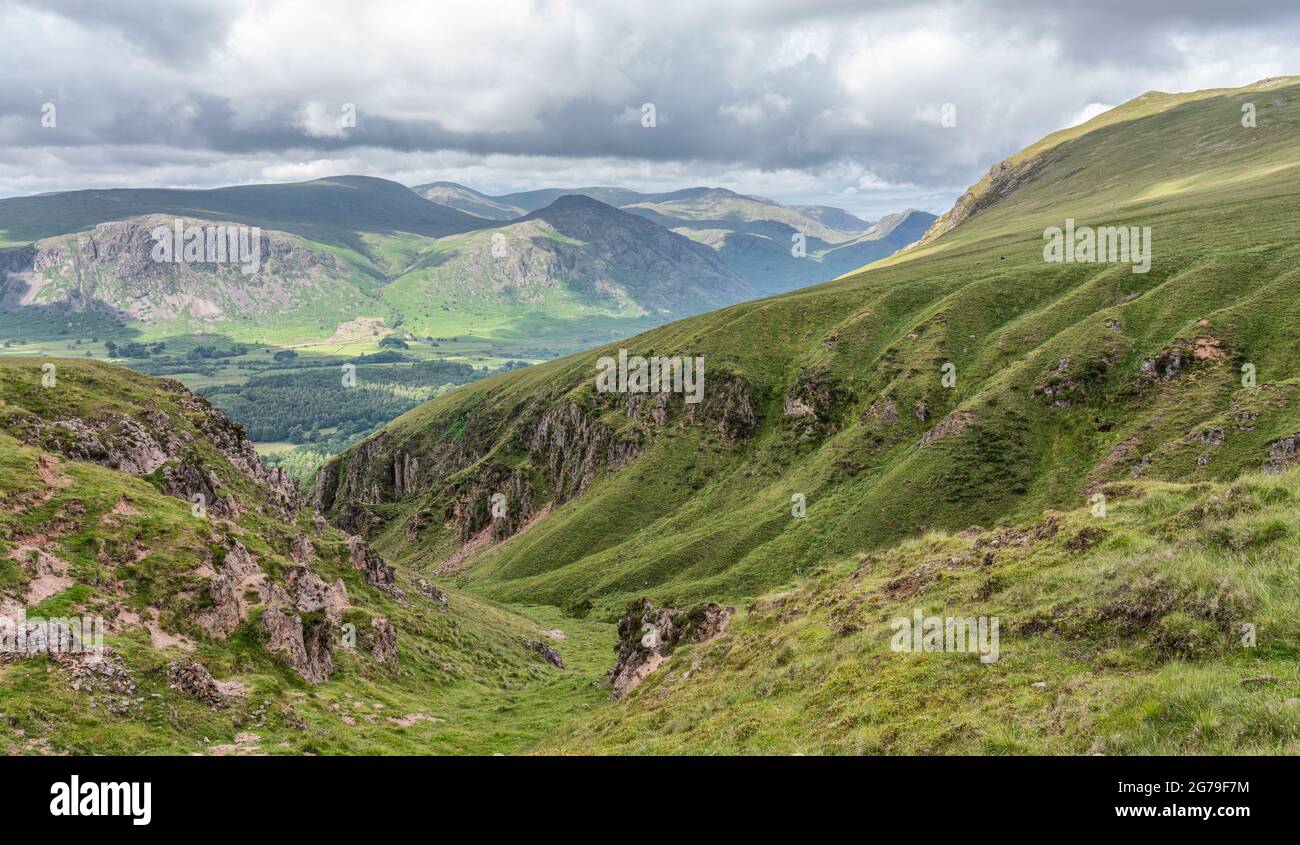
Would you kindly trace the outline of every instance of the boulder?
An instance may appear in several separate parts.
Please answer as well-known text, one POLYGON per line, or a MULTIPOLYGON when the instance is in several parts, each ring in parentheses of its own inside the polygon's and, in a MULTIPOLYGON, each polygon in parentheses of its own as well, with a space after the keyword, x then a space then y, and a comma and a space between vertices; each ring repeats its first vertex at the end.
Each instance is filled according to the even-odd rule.
POLYGON ((561 669, 565 668, 564 662, 557 650, 543 641, 531 639, 526 637, 521 639, 525 647, 537 653, 549 663, 561 669))
POLYGON ((449 602, 449 598, 445 591, 444 591, 432 582, 423 578, 418 578, 418 585, 420 592, 427 597, 438 603, 436 609, 440 612, 446 612, 449 602))
POLYGON ((245 689, 243 685, 237 682, 222 682, 215 679, 207 668, 200 663, 189 659, 174 661, 167 667, 166 676, 170 687, 185 693, 214 708, 224 708, 234 699, 241 697, 245 689))
POLYGON ((681 644, 700 643, 713 638, 723 631, 735 608, 723 607, 715 603, 700 604, 688 610, 655 607, 646 596, 629 604, 627 612, 618 625, 617 661, 609 673, 614 698, 619 698, 657 668, 681 644))

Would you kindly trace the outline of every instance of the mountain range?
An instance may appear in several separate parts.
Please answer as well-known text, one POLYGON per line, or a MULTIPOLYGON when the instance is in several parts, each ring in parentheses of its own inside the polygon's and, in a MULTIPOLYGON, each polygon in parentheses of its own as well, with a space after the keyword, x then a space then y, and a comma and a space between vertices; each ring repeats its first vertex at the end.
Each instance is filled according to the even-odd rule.
POLYGON ((544 190, 494 200, 457 187, 421 186, 425 198, 394 182, 367 177, 345 176, 294 184, 244 186, 201 191, 137 189, 79 191, 0 200, 0 321, 10 332, 46 337, 69 333, 160 342, 202 332, 241 341, 293 347, 329 339, 360 318, 381 331, 420 336, 462 336, 545 344, 562 351, 581 348, 674 319, 824 278, 886 254, 919 234, 919 220, 852 237, 778 204, 705 188, 651 196, 618 189, 544 190), (190 226, 259 226, 264 263, 252 276, 233 264, 151 262, 153 230, 180 217, 190 226), (701 213, 725 208, 747 230, 742 239, 715 237, 701 213), (808 230, 811 258, 797 260, 788 253, 794 225, 808 230), (839 242, 833 262, 812 252, 839 242), (778 271, 762 263, 778 252, 778 271))
POLYGON ((909 209, 871 224, 841 209, 825 206, 786 206, 769 199, 745 195, 721 188, 692 188, 662 193, 644 193, 617 187, 554 188, 491 196, 450 181, 413 186, 412 190, 430 201, 490 220, 514 220, 535 211, 565 195, 581 195, 635 214, 717 250, 726 263, 764 294, 780 293, 850 272, 918 241, 935 218, 931 214, 909 209), (795 254, 796 236, 802 237, 802 255, 795 254))

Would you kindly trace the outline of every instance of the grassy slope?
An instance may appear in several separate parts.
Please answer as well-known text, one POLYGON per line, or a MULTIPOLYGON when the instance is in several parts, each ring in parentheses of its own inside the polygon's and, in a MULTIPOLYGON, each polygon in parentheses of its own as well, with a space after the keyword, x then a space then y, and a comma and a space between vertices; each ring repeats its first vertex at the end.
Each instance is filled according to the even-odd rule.
MULTIPOLYGON (((71 690, 61 672, 44 657, 0 666, 0 753, 212 753, 244 732, 257 735, 240 753, 505 753, 532 745, 564 717, 603 698, 590 682, 606 666, 613 635, 608 625, 565 618, 550 608, 508 608, 452 590, 449 611, 440 613, 419 592, 407 571, 398 570, 404 603, 368 586, 347 563, 344 536, 331 530, 312 536, 321 561, 313 568, 329 581, 343 577, 363 637, 368 617, 385 616, 398 627, 399 669, 390 674, 367 657, 335 651, 335 674, 328 683, 312 688, 260 645, 257 611, 226 641, 201 640, 191 655, 221 679, 243 681, 250 689, 246 704, 226 711, 213 710, 168 687, 162 671, 170 661, 187 654, 176 647, 154 648, 144 628, 110 621, 122 612, 153 608, 164 631, 197 634, 187 623, 180 595, 195 585, 195 570, 217 533, 233 532, 272 574, 288 564, 288 539, 295 533, 313 534, 307 514, 300 514, 295 526, 249 509, 234 526, 215 526, 191 515, 188 502, 161 494, 151 482, 95 465, 50 458, 57 480, 46 484, 37 468, 43 453, 12 438, 13 425, 29 412, 47 419, 97 419, 110 412, 138 418, 151 407, 166 413, 176 430, 193 430, 171 391, 161 390, 157 381, 122 368, 58 359, 58 384, 49 390, 40 387, 40 362, 0 360, 0 591, 22 597, 29 579, 15 549, 39 536, 42 550, 69 562, 75 583, 27 610, 29 615, 103 614, 113 628, 106 638, 135 674, 139 700, 128 715, 113 715, 101 697, 71 690), (552 668, 519 642, 546 629, 562 629, 568 638, 555 644, 569 665, 565 671, 552 668), (405 727, 391 720, 426 715, 405 727), (137 513, 113 512, 122 501, 137 513)), ((204 463, 249 501, 258 501, 258 491, 216 452, 201 445, 204 463)))
MULTIPOLYGON (((614 407, 597 411, 610 426, 645 441, 647 453, 627 470, 599 478, 588 493, 566 504, 528 531, 477 556, 464 581, 488 596, 565 605, 589 597, 609 616, 640 591, 670 602, 752 596, 830 557, 888 545, 928 527, 956 529, 1078 504, 1091 484, 1126 476, 1146 457, 1145 478, 1224 480, 1261 466, 1273 441, 1300 429, 1296 400, 1297 257, 1300 91, 1293 85, 1186 98, 1146 111, 1132 105, 1051 147, 1039 178, 943 237, 839 281, 673 323, 623 343, 634 352, 704 354, 710 374, 736 373, 751 383, 760 425, 751 440, 728 447, 696 425, 651 432, 614 407), (1151 225, 1156 259, 1147 275, 1114 265, 1052 265, 1042 262, 1042 230, 1070 216, 1082 223, 1151 225), (1169 381, 1143 381, 1140 362, 1198 336, 1214 336, 1225 356, 1197 363, 1169 381), (834 384, 839 395, 817 426, 781 414, 785 395, 811 379, 834 384), (959 407, 969 417, 965 429, 920 447, 922 434, 959 407), (1074 383, 1071 408, 1057 408, 1041 391, 1066 376, 1074 383), (1259 129, 1240 127, 1240 102, 1259 106, 1259 129), (1202 446, 1198 432, 1228 425, 1222 446, 1202 446), (790 517, 790 496, 802 492, 809 498, 807 518, 790 517), (1260 388, 1241 389, 1239 366, 1256 365, 1260 388), (896 422, 868 411, 886 397, 899 409, 896 422), (947 361, 957 366, 957 388, 942 388, 940 366, 947 361), (1234 425, 1241 414, 1259 414, 1250 426, 1234 425), (913 414, 918 402, 927 406, 924 423, 913 414)), ((391 425, 385 449, 425 448, 443 434, 456 436, 466 418, 486 420, 498 435, 489 457, 511 466, 528 466, 518 442, 528 410, 569 399, 594 408, 594 358, 608 349, 489 380, 415 410, 391 425)), ((393 554, 426 559, 449 551, 449 538, 436 527, 411 545, 399 531, 402 518, 427 504, 410 498, 383 509, 392 525, 380 539, 393 554)))
POLYGON ((931 532, 880 553, 830 561, 784 591, 767 595, 743 610, 719 639, 682 649, 624 699, 567 725, 541 745, 546 753, 896 753, 1175 754, 1300 752, 1300 583, 1294 562, 1300 551, 1300 470, 1278 477, 1246 476, 1230 485, 1124 482, 1106 488, 1111 504, 1104 519, 1085 509, 1051 514, 1019 529, 961 533, 931 532), (919 609, 933 617, 993 615, 999 618, 999 660, 985 665, 974 654, 893 652, 891 620, 919 609), (1243 645, 1244 624, 1255 624, 1255 646, 1243 645))

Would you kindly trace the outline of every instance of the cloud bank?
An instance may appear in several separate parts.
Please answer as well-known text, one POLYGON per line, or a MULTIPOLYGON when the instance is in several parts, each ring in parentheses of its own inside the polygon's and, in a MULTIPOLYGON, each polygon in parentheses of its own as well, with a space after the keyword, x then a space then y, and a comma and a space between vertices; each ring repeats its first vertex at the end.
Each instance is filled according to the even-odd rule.
POLYGON ((1093 2, 1056 7, 1026 2, 801 2, 621 0, 618 4, 509 0, 481 4, 338 0, 176 0, 124 10, 90 0, 0 0, 0 25, 8 36, 0 66, 0 196, 91 187, 200 187, 361 173, 415 183, 448 178, 492 193, 554 185, 617 184, 648 191, 713 184, 791 202, 839 205, 871 218, 908 205, 939 212, 993 163, 1049 132, 1078 122, 1146 91, 1231 86, 1300 71, 1300 10, 1288 2, 1093 2), (645 126, 646 104, 653 105, 654 126, 645 126))

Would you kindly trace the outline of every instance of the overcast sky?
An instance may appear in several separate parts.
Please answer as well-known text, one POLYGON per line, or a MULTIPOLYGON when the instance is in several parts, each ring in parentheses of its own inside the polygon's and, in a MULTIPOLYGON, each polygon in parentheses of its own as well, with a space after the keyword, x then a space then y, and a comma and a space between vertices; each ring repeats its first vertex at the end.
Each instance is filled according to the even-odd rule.
POLYGON ((616 2, 331 0, 171 0, 130 4, 105 0, 0 0, 0 196, 92 187, 204 187, 361 173, 413 184, 445 178, 492 193, 552 186, 619 185, 648 191, 711 184, 789 202, 838 205, 872 219, 910 205, 938 213, 995 162, 1042 136, 1149 90, 1175 91, 1241 85, 1269 76, 1300 73, 1300 3, 1092 0, 1083 3, 697 0, 620 0, 616 2), (642 126, 645 103, 654 104, 656 126, 642 126), (944 104, 955 108, 955 126, 943 126, 944 104), (348 103, 355 107, 355 126, 342 125, 348 103), (42 125, 52 103, 54 126, 42 125))

